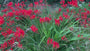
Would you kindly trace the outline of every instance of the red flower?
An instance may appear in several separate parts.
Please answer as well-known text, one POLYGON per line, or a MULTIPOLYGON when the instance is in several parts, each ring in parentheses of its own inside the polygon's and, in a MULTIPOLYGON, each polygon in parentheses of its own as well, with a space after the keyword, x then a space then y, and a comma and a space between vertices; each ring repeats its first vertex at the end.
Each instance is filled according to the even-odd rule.
POLYGON ((15 37, 24 37, 25 33, 24 30, 23 30, 20 28, 16 28, 16 32, 14 34, 15 37))
POLYGON ((90 11, 88 10, 87 9, 87 14, 90 14, 90 11))
POLYGON ((1 8, 1 3, 0 5, 0 10, 1 8))
POLYGON ((67 3, 71 5, 77 7, 78 7, 78 1, 77 0, 73 0, 67 3))
POLYGON ((1 33, 5 38, 7 35, 7 33, 5 32, 1 32, 1 33))
POLYGON ((7 42, 4 42, 2 46, 3 49, 7 48, 7 42))
POLYGON ((79 33, 77 37, 80 37, 80 35, 79 33))
POLYGON ((51 20, 51 18, 47 17, 45 17, 45 21, 48 22, 52 21, 51 20))
POLYGON ((14 43, 15 42, 13 36, 11 39, 7 41, 8 43, 8 45, 12 46, 14 43))
POLYGON ((68 39, 64 36, 60 38, 63 40, 65 40, 68 39))
POLYGON ((29 18, 31 19, 35 19, 35 17, 37 16, 33 15, 29 18))
POLYGON ((41 16, 39 20, 41 24, 42 23, 45 21, 43 17, 42 19, 41 16))
POLYGON ((15 11, 15 15, 17 16, 21 15, 21 11, 15 11))
POLYGON ((84 11, 87 11, 86 7, 85 9, 84 7, 84 11))
POLYGON ((26 16, 31 16, 29 15, 33 12, 32 9, 28 9, 30 10, 22 10, 23 15, 26 16))
POLYGON ((36 27, 34 26, 36 25, 33 25, 29 28, 34 32, 38 32, 38 28, 36 27))
POLYGON ((67 4, 60 5, 63 7, 66 8, 67 6, 67 4))
POLYGON ((66 11, 69 13, 69 9, 67 7, 66 11))
POLYGON ((19 17, 15 17, 16 21, 17 20, 21 19, 19 17))
POLYGON ((9 29, 5 31, 8 33, 6 34, 11 35, 9 34, 13 33, 12 29, 7 28, 9 29))
POLYGON ((82 2, 84 2, 84 0, 79 0, 82 2))
POLYGON ((13 12, 8 12, 7 15, 11 17, 15 15, 14 14, 13 12))
POLYGON ((90 8, 90 3, 88 5, 90 8))
POLYGON ((76 21, 80 19, 81 18, 76 18, 76 21))
POLYGON ((59 8, 59 12, 61 12, 61 8, 59 8))
POLYGON ((4 24, 4 18, 0 16, 0 25, 4 24))
POLYGON ((39 0, 40 3, 44 2, 42 1, 44 0, 39 0))
POLYGON ((10 2, 6 5, 10 7, 13 5, 13 2, 10 2))
POLYGON ((7 9, 3 9, 5 10, 1 10, 1 12, 7 12, 9 10, 7 9))
POLYGON ((63 21, 63 19, 60 15, 59 17, 59 20, 62 21, 63 21))
POLYGON ((15 6, 18 7, 21 5, 18 3, 16 4, 15 2, 15 6))
POLYGON ((90 21, 90 18, 88 18, 88 21, 90 21))
POLYGON ((38 9, 34 10, 34 13, 37 14, 41 11, 40 10, 36 10, 38 9))
POLYGON ((33 4, 31 3, 27 6, 32 7, 33 7, 33 4))
POLYGON ((38 2, 34 2, 35 6, 39 5, 39 3, 38 2))
POLYGON ((60 4, 64 4, 65 2, 65 0, 61 0, 60 3, 60 4))
POLYGON ((59 26, 60 24, 60 23, 59 19, 55 19, 55 24, 59 26))
POLYGON ((53 48, 57 48, 56 49, 60 47, 59 45, 60 44, 54 41, 53 44, 53 48))
POLYGON ((53 43, 53 39, 49 38, 48 37, 47 43, 48 45, 53 43))
POLYGON ((10 50, 6 50, 9 51, 13 51, 13 48, 8 49, 10 50))

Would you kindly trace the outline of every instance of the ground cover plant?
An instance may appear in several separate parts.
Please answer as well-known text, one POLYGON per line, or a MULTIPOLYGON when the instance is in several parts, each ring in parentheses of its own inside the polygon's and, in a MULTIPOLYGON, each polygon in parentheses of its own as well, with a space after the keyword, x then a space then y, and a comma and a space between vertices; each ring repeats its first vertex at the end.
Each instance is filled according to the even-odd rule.
POLYGON ((72 0, 65 3, 65 0, 61 0, 56 8, 54 8, 50 5, 46 3, 48 2, 45 0, 38 0, 40 1, 35 1, 33 5, 33 3, 31 3, 28 5, 24 3, 28 1, 23 1, 19 3, 16 3, 10 2, 5 5, 3 5, 3 9, 0 5, 0 51, 89 51, 90 49, 90 3, 85 3, 84 0, 72 0))

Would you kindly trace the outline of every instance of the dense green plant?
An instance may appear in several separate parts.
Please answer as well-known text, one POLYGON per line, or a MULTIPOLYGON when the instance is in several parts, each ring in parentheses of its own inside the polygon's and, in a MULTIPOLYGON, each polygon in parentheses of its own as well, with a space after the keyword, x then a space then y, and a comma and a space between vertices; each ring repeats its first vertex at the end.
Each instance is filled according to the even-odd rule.
MULTIPOLYGON (((0 37, 1 37, 0 42, 0 50, 3 51, 7 51, 5 50, 11 51, 9 50, 18 51, 87 51, 89 50, 90 36, 90 31, 89 33, 90 27, 90 9, 89 11, 90 7, 90 3, 81 2, 81 4, 78 3, 80 2, 75 2, 75 4, 71 4, 71 6, 70 7, 66 3, 60 5, 60 7, 54 8, 51 9, 51 6, 48 6, 48 3, 44 4, 41 2, 42 0, 38 2, 34 2, 34 7, 32 3, 28 4, 30 5, 25 5, 23 2, 19 3, 18 2, 15 6, 12 2, 10 2, 7 4, 6 5, 6 9, 2 9, 0 13, 0 34, 1 32, 0 37), (20 4, 22 5, 19 5, 20 4)), ((71 2, 73 2, 72 0, 71 2)))

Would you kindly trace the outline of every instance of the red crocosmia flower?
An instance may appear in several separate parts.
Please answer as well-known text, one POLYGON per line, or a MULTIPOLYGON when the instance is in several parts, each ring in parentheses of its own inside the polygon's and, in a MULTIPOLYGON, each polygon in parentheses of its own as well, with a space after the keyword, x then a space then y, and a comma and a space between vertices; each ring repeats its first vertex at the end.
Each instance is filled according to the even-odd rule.
POLYGON ((13 48, 12 48, 8 51, 13 51, 13 48))
POLYGON ((44 2, 42 1, 44 0, 39 0, 40 3, 44 2))
POLYGON ((82 2, 84 2, 84 0, 79 0, 82 2))
POLYGON ((90 3, 88 5, 90 8, 90 3))
POLYGON ((7 12, 8 11, 7 7, 6 9, 0 11, 3 12, 7 12))
POLYGON ((3 14, 2 17, 7 17, 7 15, 5 14, 3 14))
POLYGON ((29 18, 31 19, 35 19, 35 17, 37 16, 33 15, 29 18))
POLYGON ((15 7, 11 7, 9 8, 13 11, 15 11, 14 8, 15 7))
POLYGON ((7 42, 4 42, 2 45, 3 50, 4 49, 7 48, 7 42))
POLYGON ((24 30, 20 29, 18 29, 18 30, 21 35, 20 36, 24 37, 25 33, 24 30))
POLYGON ((63 19, 60 15, 59 17, 59 20, 62 21, 63 21, 63 19))
POLYGON ((65 4, 65 0, 61 0, 60 3, 61 4, 65 4))
POLYGON ((80 18, 76 18, 76 22, 78 20, 80 20, 80 18))
POLYGON ((11 20, 10 16, 8 19, 7 17, 7 21, 11 21, 11 20))
POLYGON ((11 17, 15 15, 14 14, 13 12, 8 12, 7 15, 11 17))
POLYGON ((86 28, 87 27, 85 23, 84 28, 86 28))
POLYGON ((33 3, 31 3, 27 6, 32 7, 33 7, 33 3))
POLYGON ((35 6, 39 5, 39 3, 38 2, 34 2, 35 6))
POLYGON ((22 28, 17 28, 15 33, 14 34, 15 37, 24 37, 25 33, 24 30, 20 29, 22 28))
POLYGON ((24 1, 27 2, 27 0, 24 1))
POLYGON ((59 8, 59 12, 61 12, 61 8, 59 8))
POLYGON ((19 17, 15 17, 16 21, 17 20, 21 19, 19 17))
POLYGON ((88 21, 90 21, 90 18, 88 18, 88 21))
POLYGON ((67 3, 71 5, 77 7, 78 7, 78 1, 77 0, 73 0, 67 3))
POLYGON ((0 25, 4 24, 4 18, 0 16, 0 25))
POLYGON ((15 41, 19 42, 20 40, 20 38, 16 37, 15 36, 15 41))
POLYGON ((64 36, 60 38, 63 40, 67 40, 68 39, 64 36))
POLYGON ((6 32, 1 32, 1 33, 5 38, 8 34, 6 32))
POLYGON ((1 8, 1 3, 0 5, 0 10, 1 8))
POLYGON ((21 15, 21 11, 15 11, 15 15, 17 16, 21 15))
POLYGON ((23 0, 20 4, 20 5, 22 8, 26 6, 24 3, 24 2, 23 0))
POLYGON ((9 29, 7 30, 6 31, 8 35, 9 35, 13 33, 12 29, 7 28, 9 29))
POLYGON ((14 43, 15 42, 13 36, 11 39, 7 41, 8 45, 12 46, 14 43))
POLYGON ((66 8, 67 6, 67 4, 60 5, 63 7, 66 8))
POLYGON ((29 28, 34 32, 38 32, 38 28, 36 27, 34 26, 36 25, 33 25, 29 28))
POLYGON ((77 37, 80 37, 80 35, 79 33, 77 37))
POLYGON ((47 44, 48 45, 53 44, 53 39, 49 38, 48 37, 47 44))
POLYGON ((6 5, 9 7, 11 7, 13 4, 13 2, 10 2, 6 5))
POLYGON ((58 42, 55 42, 54 40, 53 44, 53 48, 57 48, 56 49, 60 47, 58 42))
POLYGON ((15 2, 15 6, 18 7, 21 5, 18 3, 16 4, 15 2))
POLYGON ((63 16, 67 19, 69 19, 70 16, 66 14, 64 13, 66 12, 63 12, 63 16))
POLYGON ((87 11, 86 7, 85 9, 84 7, 84 11, 87 11))
POLYGON ((43 17, 42 19, 41 16, 39 20, 41 24, 42 23, 45 21, 43 17))
POLYGON ((36 10, 38 9, 34 10, 34 13, 37 14, 41 11, 40 10, 36 10))
POLYGON ((88 10, 87 9, 87 14, 90 14, 90 11, 88 10))
POLYGON ((69 9, 67 7, 66 11, 69 13, 69 9))
POLYGON ((60 23, 59 19, 55 19, 55 24, 59 26, 60 24, 60 23))
POLYGON ((8 26, 14 24, 15 23, 14 20, 11 20, 11 22, 10 20, 8 24, 7 22, 8 26))
POLYGON ((27 16, 31 16, 29 15, 33 12, 32 9, 26 10, 25 9, 21 11, 22 13, 22 15, 27 16))
POLYGON ((51 18, 47 17, 45 17, 45 21, 48 22, 52 21, 51 20, 51 18))

